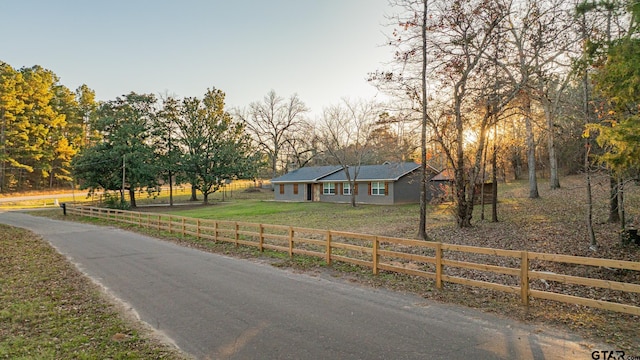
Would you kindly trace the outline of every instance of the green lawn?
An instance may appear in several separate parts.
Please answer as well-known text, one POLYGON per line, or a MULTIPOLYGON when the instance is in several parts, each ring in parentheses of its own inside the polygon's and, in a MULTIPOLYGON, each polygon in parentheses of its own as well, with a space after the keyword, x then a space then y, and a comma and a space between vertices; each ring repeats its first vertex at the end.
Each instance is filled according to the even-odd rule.
POLYGON ((243 200, 230 202, 218 203, 208 206, 199 207, 182 210, 179 205, 173 209, 163 208, 161 212, 168 212, 182 216, 206 219, 211 219, 298 226, 310 228, 352 231, 371 232, 377 223, 381 229, 399 229, 405 227, 414 227, 418 219, 418 205, 414 204, 389 206, 373 205, 360 205, 356 207, 346 204, 321 203, 317 202, 312 203, 306 202, 302 203, 280 202, 261 200, 243 200))
MULTIPOLYGON (((412 238, 416 236, 419 217, 419 204, 389 205, 377 205, 359 204, 355 207, 345 203, 299 202, 283 202, 273 201, 273 194, 270 190, 259 193, 249 194, 236 194, 235 198, 222 202, 219 193, 210 206, 192 206, 186 207, 177 206, 152 209, 155 211, 197 218, 297 226, 310 228, 352 231, 389 236, 399 236, 412 238)), ((431 228, 454 225, 453 209, 450 203, 440 205, 428 205, 428 223, 431 228)), ((507 194, 510 200, 514 190, 523 187, 521 182, 499 185, 500 194, 507 194)), ((486 217, 490 217, 490 205, 485 206, 486 217)), ((480 216, 481 209, 478 205, 475 214, 476 219, 480 216)))

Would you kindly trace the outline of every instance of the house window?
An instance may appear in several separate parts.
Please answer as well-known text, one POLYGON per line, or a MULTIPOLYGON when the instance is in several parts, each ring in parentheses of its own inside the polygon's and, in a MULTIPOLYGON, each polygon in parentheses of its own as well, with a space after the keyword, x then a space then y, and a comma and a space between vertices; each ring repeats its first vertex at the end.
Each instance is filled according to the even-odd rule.
POLYGON ((284 194, 284 184, 280 184, 279 187, 279 192, 280 194, 284 194))
POLYGON ((371 195, 380 195, 384 196, 385 194, 385 183, 383 182, 372 182, 371 185, 371 195))
POLYGON ((342 184, 342 194, 345 195, 351 195, 352 193, 350 183, 347 182, 342 184))
POLYGON ((323 186, 323 194, 326 195, 334 195, 336 194, 335 189, 335 183, 324 183, 323 186))
POLYGON ((298 184, 293 184, 293 192, 296 196, 298 193, 298 184))

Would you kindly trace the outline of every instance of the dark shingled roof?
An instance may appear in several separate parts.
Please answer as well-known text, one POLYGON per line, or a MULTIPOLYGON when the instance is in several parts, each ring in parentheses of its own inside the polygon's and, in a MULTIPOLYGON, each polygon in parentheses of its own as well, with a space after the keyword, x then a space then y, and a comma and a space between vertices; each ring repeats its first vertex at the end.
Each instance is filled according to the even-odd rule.
MULTIPOLYGON (((407 162, 403 163, 387 163, 380 165, 361 165, 357 177, 357 181, 396 181, 402 177, 420 168, 420 165, 413 162, 407 162)), ((319 182, 334 182, 347 181, 346 175, 344 171, 339 171, 320 179, 319 182)), ((349 168, 351 178, 353 178, 355 171, 354 166, 349 168)))
POLYGON ((272 179, 270 183, 279 183, 302 182, 314 182, 323 177, 331 174, 342 169, 340 166, 317 166, 315 167, 304 167, 297 169, 279 177, 272 179))
POLYGON ((454 173, 453 169, 445 169, 439 173, 430 180, 435 181, 453 181, 454 179, 454 173))

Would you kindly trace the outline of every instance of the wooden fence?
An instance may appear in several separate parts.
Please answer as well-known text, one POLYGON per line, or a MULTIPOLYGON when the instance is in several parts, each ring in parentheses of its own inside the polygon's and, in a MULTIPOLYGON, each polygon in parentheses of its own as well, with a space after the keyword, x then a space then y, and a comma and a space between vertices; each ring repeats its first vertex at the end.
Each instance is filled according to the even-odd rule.
POLYGON ((158 213, 145 213, 67 204, 67 212, 74 215, 94 217, 120 222, 196 238, 256 247, 261 251, 268 249, 287 253, 292 257, 299 254, 321 258, 328 264, 339 261, 371 268, 374 275, 383 270, 433 279, 437 288, 441 290, 445 282, 495 290, 519 295, 522 305, 528 306, 531 297, 587 306, 640 316, 640 262, 626 261, 458 245, 339 231, 311 229, 299 227, 241 222, 198 219, 158 213), (635 283, 606 280, 551 272, 546 269, 554 268, 553 264, 571 264, 579 267, 585 273, 584 267, 633 272, 635 283), (547 291, 550 287, 549 282, 558 285, 599 288, 611 293, 596 299, 564 294, 559 291, 547 291), (499 274, 499 282, 494 275, 489 282, 481 275, 487 273, 499 274))

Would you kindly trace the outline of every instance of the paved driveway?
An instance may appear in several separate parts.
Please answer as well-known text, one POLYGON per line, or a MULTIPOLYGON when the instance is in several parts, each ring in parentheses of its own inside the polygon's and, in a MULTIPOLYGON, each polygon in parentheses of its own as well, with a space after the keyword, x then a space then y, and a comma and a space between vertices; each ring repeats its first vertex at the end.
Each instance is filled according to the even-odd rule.
POLYGON ((173 340, 182 350, 202 359, 591 359, 591 352, 584 345, 588 343, 572 335, 536 326, 528 325, 461 307, 433 303, 420 297, 364 287, 335 280, 295 273, 252 261, 225 257, 179 246, 149 237, 117 229, 36 217, 17 212, 0 212, 0 223, 26 228, 40 235, 65 255, 85 273, 106 287, 108 291, 130 305, 144 321, 173 340))

